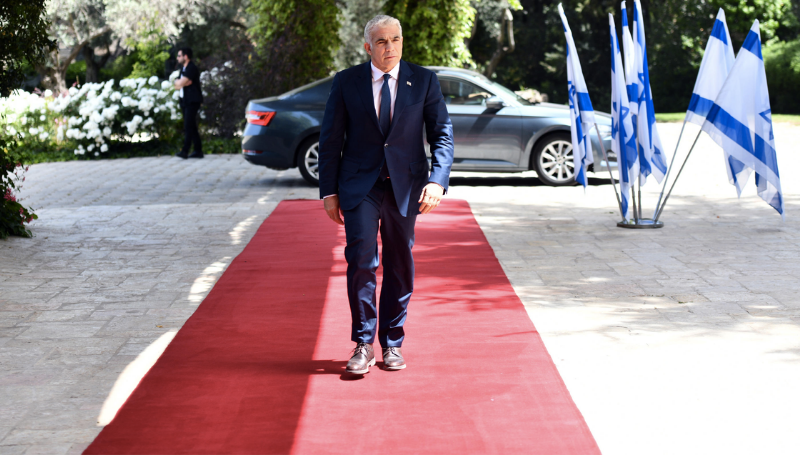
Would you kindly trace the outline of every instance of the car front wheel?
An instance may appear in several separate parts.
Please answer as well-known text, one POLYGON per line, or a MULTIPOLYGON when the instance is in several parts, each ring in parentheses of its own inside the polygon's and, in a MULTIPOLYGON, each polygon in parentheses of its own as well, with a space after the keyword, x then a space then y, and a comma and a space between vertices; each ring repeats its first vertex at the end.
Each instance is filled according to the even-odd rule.
POLYGON ((538 142, 535 147, 532 155, 533 167, 542 183, 551 186, 564 186, 573 185, 575 182, 573 155, 573 150, 570 133, 557 133, 548 136, 538 142))
POLYGON ((299 148, 297 156, 297 165, 303 178, 309 183, 315 186, 319 186, 319 176, 318 172, 319 156, 319 136, 314 136, 304 141, 299 148))

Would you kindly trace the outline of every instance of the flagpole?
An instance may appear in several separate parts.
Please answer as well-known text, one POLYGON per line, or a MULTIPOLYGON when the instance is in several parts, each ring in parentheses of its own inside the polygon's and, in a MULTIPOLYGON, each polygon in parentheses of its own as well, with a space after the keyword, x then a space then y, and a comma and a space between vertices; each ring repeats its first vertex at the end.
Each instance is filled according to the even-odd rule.
POLYGON ((639 225, 639 219, 636 206, 635 187, 635 185, 631 185, 631 189, 632 211, 633 215, 634 213, 634 218, 635 224, 639 225))
POLYGON ((668 182, 668 178, 673 167, 675 159, 684 130, 687 122, 685 117, 680 133, 671 162, 666 175, 664 179, 664 183, 655 208, 653 218, 655 220, 659 210, 666 187, 668 182))
POLYGON ((675 180, 671 186, 669 191, 666 196, 663 203, 660 208, 657 209, 657 212, 654 218, 654 222, 656 222, 660 216, 671 194, 673 189, 679 178, 686 164, 700 137, 702 130, 700 130, 697 135, 693 143, 676 176, 675 180))
MULTIPOLYGON (((616 183, 610 168, 610 162, 607 155, 604 144, 599 132, 599 128, 595 122, 595 129, 601 149, 606 165, 612 185, 613 186, 618 205, 623 222, 627 222, 622 208, 620 196, 617 190, 616 183)), ((617 159, 617 163, 619 163, 619 159, 617 159)))
MULTIPOLYGON (((638 187, 638 212, 636 220, 638 225, 639 224, 638 220, 642 219, 641 208, 642 201, 641 200, 641 164, 642 158, 639 154, 640 147, 638 129, 637 127, 636 141, 637 147, 637 153, 639 159, 640 165, 639 173, 637 177, 638 187)), ((634 211, 637 212, 637 208, 634 204, 634 211)))

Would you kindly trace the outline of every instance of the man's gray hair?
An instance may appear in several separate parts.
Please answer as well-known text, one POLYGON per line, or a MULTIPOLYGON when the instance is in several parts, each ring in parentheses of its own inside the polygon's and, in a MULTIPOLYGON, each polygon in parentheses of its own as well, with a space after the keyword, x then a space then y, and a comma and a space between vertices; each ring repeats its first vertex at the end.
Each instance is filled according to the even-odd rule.
POLYGON ((391 16, 385 15, 377 15, 366 24, 364 31, 364 39, 366 43, 372 44, 371 37, 372 30, 376 27, 383 26, 388 26, 395 25, 399 28, 400 32, 400 36, 402 36, 402 27, 399 20, 391 16))

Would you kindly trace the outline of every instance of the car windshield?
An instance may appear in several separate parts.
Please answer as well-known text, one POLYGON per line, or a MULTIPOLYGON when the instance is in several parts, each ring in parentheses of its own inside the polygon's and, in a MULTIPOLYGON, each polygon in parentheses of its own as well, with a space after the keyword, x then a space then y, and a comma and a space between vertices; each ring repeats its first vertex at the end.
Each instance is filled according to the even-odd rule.
POLYGON ((492 81, 487 78, 486 80, 491 84, 492 88, 504 94, 513 98, 521 104, 524 105, 530 105, 534 104, 518 95, 509 89, 496 82, 492 81))

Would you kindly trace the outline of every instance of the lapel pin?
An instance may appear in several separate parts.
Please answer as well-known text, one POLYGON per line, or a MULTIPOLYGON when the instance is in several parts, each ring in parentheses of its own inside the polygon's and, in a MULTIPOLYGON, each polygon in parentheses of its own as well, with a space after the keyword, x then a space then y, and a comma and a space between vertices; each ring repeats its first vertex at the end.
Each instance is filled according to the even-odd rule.
POLYGON ((407 85, 410 86, 412 85, 410 81, 407 81, 407 85))

